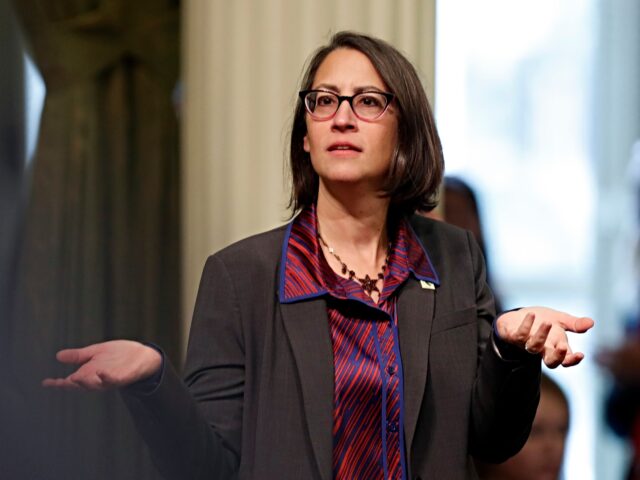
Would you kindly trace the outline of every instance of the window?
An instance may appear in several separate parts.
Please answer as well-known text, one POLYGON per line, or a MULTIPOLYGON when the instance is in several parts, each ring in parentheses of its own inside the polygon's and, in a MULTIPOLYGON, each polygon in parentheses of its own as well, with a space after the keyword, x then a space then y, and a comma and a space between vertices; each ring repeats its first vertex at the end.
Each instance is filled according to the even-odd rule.
MULTIPOLYGON (((610 271, 625 271, 623 255, 615 255, 615 267, 602 270, 602 259, 617 242, 603 241, 603 227, 633 222, 635 215, 616 181, 603 186, 598 163, 603 161, 597 147, 604 141, 594 137, 594 132, 605 134, 599 109, 602 95, 597 88, 605 88, 596 68, 603 55, 602 50, 611 40, 598 38, 603 7, 597 0, 542 1, 538 0, 469 2, 462 0, 438 1, 437 18, 435 101, 436 116, 443 143, 447 174, 459 176, 471 184, 479 197, 483 226, 494 283, 506 308, 527 305, 547 305, 581 315, 597 316, 599 331, 620 322, 622 308, 611 295, 599 292, 621 280, 607 276, 610 271), (617 185, 618 195, 608 195, 612 185, 617 185), (607 212, 603 212, 601 202, 607 202, 607 212), (603 311, 612 317, 605 321, 603 311)), ((565 477, 571 479, 622 478, 621 452, 603 437, 601 405, 606 386, 593 360, 599 332, 572 337, 572 346, 589 356, 580 367, 549 372, 564 388, 571 400, 572 422, 565 460, 565 477), (605 468, 600 467, 595 451, 619 452, 607 459, 605 468)), ((611 180, 622 177, 628 157, 608 166, 611 180)), ((628 283, 620 297, 634 297, 628 283)), ((626 13, 618 10, 615 15, 623 19, 626 13)), ((639 42, 631 53, 638 56, 639 42)), ((615 235, 624 233, 619 229, 613 228, 615 235)))

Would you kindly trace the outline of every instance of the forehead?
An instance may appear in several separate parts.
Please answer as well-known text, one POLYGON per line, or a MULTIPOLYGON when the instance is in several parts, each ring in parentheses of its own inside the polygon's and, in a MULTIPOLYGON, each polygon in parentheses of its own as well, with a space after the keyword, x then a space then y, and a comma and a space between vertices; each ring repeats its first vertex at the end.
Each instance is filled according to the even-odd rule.
POLYGON ((320 65, 315 75, 312 88, 316 88, 320 86, 333 87, 342 93, 348 93, 348 91, 364 87, 374 87, 383 90, 388 89, 380 75, 368 57, 363 53, 357 50, 348 48, 338 48, 327 55, 320 65))

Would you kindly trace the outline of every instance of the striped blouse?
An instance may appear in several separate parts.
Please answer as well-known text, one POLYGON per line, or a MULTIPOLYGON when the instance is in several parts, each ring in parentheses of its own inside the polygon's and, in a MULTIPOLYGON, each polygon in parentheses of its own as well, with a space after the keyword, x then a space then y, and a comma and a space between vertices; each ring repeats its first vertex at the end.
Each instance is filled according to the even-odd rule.
POLYGON ((399 346, 396 304, 397 292, 410 275, 417 279, 438 283, 437 275, 422 245, 406 219, 401 219, 390 234, 392 245, 384 275, 384 285, 377 305, 365 294, 360 284, 335 274, 324 257, 318 241, 315 207, 301 211, 291 224, 284 242, 280 283, 280 301, 284 303, 297 302, 320 296, 326 297, 330 332, 333 348, 334 374, 333 472, 335 480, 356 479, 405 480, 407 473, 405 457, 402 361, 399 346))

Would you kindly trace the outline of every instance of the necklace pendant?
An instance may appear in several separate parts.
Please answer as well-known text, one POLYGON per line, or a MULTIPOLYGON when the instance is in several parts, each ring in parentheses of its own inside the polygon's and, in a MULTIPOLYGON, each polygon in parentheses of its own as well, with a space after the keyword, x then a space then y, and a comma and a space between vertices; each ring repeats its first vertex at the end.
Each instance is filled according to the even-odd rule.
POLYGON ((348 275, 349 280, 357 281, 361 286, 367 295, 371 296, 373 291, 380 293, 380 291, 377 286, 378 280, 384 280, 384 275, 388 262, 392 244, 389 242, 387 249, 387 253, 384 264, 382 265, 381 270, 373 279, 367 274, 362 278, 357 278, 355 271, 349 269, 348 267, 335 252, 333 248, 328 245, 318 231, 317 235, 319 240, 333 257, 340 263, 342 275, 348 275))
POLYGON ((369 296, 371 295, 373 291, 375 291, 379 293, 379 290, 376 284, 377 284, 377 279, 371 279, 367 273, 364 278, 360 278, 357 280, 361 283, 362 287, 369 296))

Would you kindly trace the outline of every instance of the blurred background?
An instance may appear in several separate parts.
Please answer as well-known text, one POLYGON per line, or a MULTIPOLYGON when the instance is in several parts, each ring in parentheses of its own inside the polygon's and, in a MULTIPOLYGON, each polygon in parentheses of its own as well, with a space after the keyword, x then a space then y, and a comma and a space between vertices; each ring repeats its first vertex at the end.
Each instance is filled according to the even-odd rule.
POLYGON ((288 131, 303 66, 313 50, 340 29, 368 32, 392 42, 416 64, 434 106, 445 153, 447 173, 465 180, 476 191, 493 284, 505 308, 541 303, 597 319, 592 333, 573 342, 588 358, 577 368, 549 372, 569 395, 572 418, 564 474, 565 479, 623 479, 630 447, 604 424, 603 406, 612 381, 592 360, 600 348, 617 345, 638 309, 637 243, 640 157, 632 148, 640 138, 640 3, 635 0, 483 0, 332 0, 324 2, 292 0, 139 0, 0 0, 0 376, 0 470, 18 478, 155 479, 155 474, 117 394, 72 396, 39 388, 40 378, 66 372, 53 361, 56 350, 121 336, 155 342, 180 364, 200 273, 207 255, 238 239, 285 222, 288 193, 284 166, 288 131))

